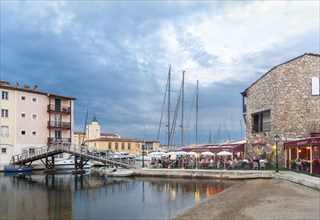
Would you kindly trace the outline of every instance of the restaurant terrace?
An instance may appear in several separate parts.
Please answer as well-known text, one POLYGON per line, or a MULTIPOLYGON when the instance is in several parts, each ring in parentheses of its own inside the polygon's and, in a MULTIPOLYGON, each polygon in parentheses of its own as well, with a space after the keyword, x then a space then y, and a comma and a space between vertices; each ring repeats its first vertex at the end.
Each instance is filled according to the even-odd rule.
POLYGON ((294 141, 284 142, 283 146, 285 151, 286 168, 306 172, 312 174, 320 175, 320 137, 311 137, 294 141))

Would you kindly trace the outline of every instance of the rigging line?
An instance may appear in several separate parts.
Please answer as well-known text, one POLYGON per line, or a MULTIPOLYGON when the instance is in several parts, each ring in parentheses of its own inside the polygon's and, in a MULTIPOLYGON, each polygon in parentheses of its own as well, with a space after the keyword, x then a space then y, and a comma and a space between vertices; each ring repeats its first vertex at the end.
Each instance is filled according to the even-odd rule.
POLYGON ((172 142, 174 138, 174 134, 176 126, 176 123, 178 115, 180 103, 181 97, 181 90, 182 86, 181 85, 178 98, 177 102, 174 116, 171 128, 170 138, 171 136, 171 143, 170 143, 172 146, 172 142))
POLYGON ((196 146, 198 143, 198 88, 199 80, 197 80, 197 84, 196 97, 196 146))
POLYGON ((229 133, 225 123, 225 121, 223 121, 225 129, 226 129, 226 131, 229 141, 231 141, 229 133))
POLYGON ((190 118, 194 104, 195 98, 195 94, 197 93, 194 93, 192 102, 191 104, 189 113, 187 119, 187 123, 186 127, 188 131, 188 144, 190 144, 191 140, 190 122, 190 118))
POLYGON ((88 108, 87 106, 86 119, 85 120, 84 131, 82 145, 86 144, 85 143, 85 139, 84 141, 85 137, 87 124, 88 114, 88 108))
POLYGON ((217 141, 216 139, 217 143, 219 143, 221 142, 221 125, 220 123, 217 131, 217 141))
POLYGON ((166 147, 170 148, 170 137, 171 139, 170 134, 170 94, 171 90, 170 92, 171 88, 171 65, 169 65, 168 80, 168 146, 166 147))
POLYGON ((190 109, 190 110, 187 121, 187 126, 190 127, 190 119, 191 113, 193 108, 196 95, 196 93, 195 91, 192 102, 190 109))
POLYGON ((183 71, 181 90, 181 100, 182 98, 181 102, 182 108, 181 114, 182 112, 181 117, 181 146, 185 145, 184 144, 184 85, 185 71, 183 71))
POLYGON ((168 86, 169 76, 168 76, 166 85, 165 94, 164 96, 162 108, 160 120, 158 131, 157 137, 157 141, 159 141, 160 132, 161 128, 163 115, 165 103, 167 92, 168 86))

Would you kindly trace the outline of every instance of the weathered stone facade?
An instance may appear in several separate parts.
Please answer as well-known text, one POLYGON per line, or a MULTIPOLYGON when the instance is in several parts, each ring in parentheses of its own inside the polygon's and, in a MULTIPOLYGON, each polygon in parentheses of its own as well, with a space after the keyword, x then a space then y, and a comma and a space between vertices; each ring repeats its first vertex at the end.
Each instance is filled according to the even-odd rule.
POLYGON ((316 77, 320 78, 320 55, 312 54, 305 54, 301 56, 275 67, 269 71, 245 90, 242 94, 244 98, 244 115, 246 122, 247 155, 250 159, 254 156, 265 157, 272 161, 274 157, 275 149, 275 145, 274 136, 277 134, 282 138, 278 145, 279 165, 283 167, 285 158, 282 145, 283 141, 296 139, 310 137, 311 133, 320 133, 320 95, 312 95, 311 90, 311 78, 316 77))

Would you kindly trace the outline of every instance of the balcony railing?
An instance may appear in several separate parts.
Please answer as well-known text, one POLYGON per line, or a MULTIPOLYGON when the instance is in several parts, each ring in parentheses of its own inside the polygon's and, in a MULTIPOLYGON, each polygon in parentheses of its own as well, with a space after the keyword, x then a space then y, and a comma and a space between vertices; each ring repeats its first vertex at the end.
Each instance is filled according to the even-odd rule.
POLYGON ((52 144, 63 143, 71 143, 71 138, 48 138, 48 144, 52 144))
POLYGON ((48 105, 48 112, 57 112, 70 114, 71 112, 71 108, 67 106, 62 106, 58 107, 54 105, 48 105))
POLYGON ((48 121, 48 128, 55 128, 70 129, 71 127, 71 123, 69 122, 51 121, 48 121))

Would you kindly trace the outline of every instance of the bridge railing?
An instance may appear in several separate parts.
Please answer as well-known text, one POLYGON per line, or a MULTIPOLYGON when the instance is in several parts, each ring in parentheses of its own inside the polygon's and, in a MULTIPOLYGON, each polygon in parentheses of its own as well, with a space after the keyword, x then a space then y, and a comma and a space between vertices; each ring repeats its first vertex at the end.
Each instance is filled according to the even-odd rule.
POLYGON ((34 151, 32 152, 26 152, 12 156, 10 163, 10 164, 15 165, 20 164, 20 165, 36 160, 46 157, 46 156, 58 154, 63 152, 79 156, 85 158, 94 160, 99 161, 103 161, 104 163, 113 164, 131 167, 135 167, 135 161, 130 159, 115 160, 111 158, 106 158, 98 157, 94 156, 88 152, 88 150, 87 146, 80 145, 76 145, 69 143, 55 143, 57 144, 52 144, 34 149, 34 151))
POLYGON ((23 162, 26 160, 28 160, 39 156, 51 154, 55 152, 63 152, 64 149, 77 149, 77 148, 73 146, 71 147, 70 143, 61 143, 57 144, 53 144, 44 146, 43 147, 35 148, 34 151, 30 152, 25 152, 12 156, 10 164, 18 164, 23 162))

